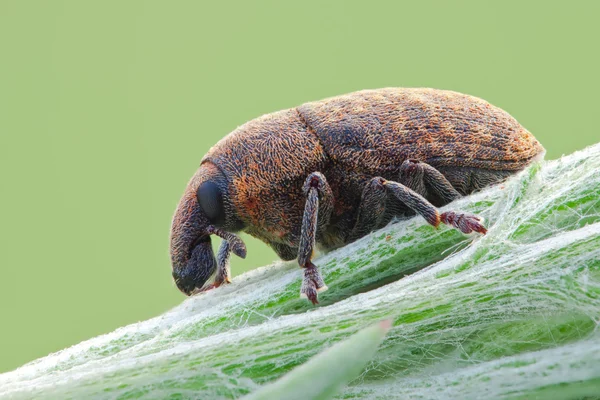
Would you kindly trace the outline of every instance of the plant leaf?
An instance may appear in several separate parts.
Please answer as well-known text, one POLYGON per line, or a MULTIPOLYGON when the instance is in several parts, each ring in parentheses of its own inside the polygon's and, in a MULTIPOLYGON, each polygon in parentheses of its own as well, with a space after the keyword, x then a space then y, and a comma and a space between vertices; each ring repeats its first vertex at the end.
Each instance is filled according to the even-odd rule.
POLYGON ((321 294, 318 308, 299 298, 301 271, 292 261, 259 268, 234 279, 233 283, 191 298, 161 316, 92 339, 0 375, 0 398, 82 398, 157 399, 174 398, 229 399, 245 396, 278 379, 331 346, 385 318, 393 321, 391 330, 365 371, 342 390, 342 398, 436 398, 459 399, 496 398, 565 398, 597 396, 600 375, 600 144, 562 158, 534 165, 503 184, 453 202, 444 209, 460 210, 484 216, 488 230, 487 236, 465 236, 449 227, 434 229, 419 218, 401 221, 315 260, 330 290, 321 294))
POLYGON ((273 399, 302 400, 310 399, 319 400, 331 399, 343 386, 358 375, 373 356, 384 337, 391 327, 391 321, 387 320, 362 330, 342 342, 337 344, 314 357, 306 363, 298 367, 277 381, 264 387, 244 399, 249 400, 269 400, 273 399))

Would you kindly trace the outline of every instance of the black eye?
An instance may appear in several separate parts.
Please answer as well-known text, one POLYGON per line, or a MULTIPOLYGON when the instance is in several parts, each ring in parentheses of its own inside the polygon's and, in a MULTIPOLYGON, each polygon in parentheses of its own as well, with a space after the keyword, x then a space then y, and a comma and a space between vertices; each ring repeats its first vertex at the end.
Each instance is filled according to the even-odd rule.
POLYGON ((214 182, 208 181, 200 185, 197 191, 197 199, 200 206, 212 224, 221 225, 225 220, 225 214, 223 206, 223 199, 222 192, 214 182))

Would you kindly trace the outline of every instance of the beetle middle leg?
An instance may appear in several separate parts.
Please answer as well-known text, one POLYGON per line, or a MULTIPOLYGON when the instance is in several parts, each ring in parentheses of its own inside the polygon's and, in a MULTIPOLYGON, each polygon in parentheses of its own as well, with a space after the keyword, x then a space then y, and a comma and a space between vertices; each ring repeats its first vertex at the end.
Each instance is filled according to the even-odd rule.
POLYGON ((385 211, 385 205, 387 194, 385 187, 379 178, 373 178, 368 182, 363 190, 357 216, 356 222, 348 237, 347 242, 352 242, 366 235, 375 230, 380 226, 380 222, 384 215, 385 211))
POLYGON ((307 199, 304 211, 298 253, 298 262, 300 266, 304 268, 304 275, 300 293, 302 297, 306 297, 314 304, 318 303, 317 296, 317 292, 326 290, 327 288, 317 267, 310 261, 313 255, 318 227, 322 229, 329 223, 330 216, 333 210, 333 194, 324 176, 318 172, 313 172, 306 180, 303 187, 303 191, 307 199))

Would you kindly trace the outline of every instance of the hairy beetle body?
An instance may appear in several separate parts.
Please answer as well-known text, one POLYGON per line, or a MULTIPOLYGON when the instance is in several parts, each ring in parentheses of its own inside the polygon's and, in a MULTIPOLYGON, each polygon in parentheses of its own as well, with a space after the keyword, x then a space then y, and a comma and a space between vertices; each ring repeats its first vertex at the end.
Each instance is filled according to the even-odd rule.
MULTIPOLYGON (((445 205, 455 198, 499 181, 522 169, 543 153, 543 148, 533 136, 506 112, 478 98, 454 92, 430 89, 389 88, 356 92, 265 115, 241 126, 219 142, 204 157, 200 168, 190 182, 181 203, 188 206, 196 200, 192 197, 204 182, 215 181, 218 174, 219 196, 223 195, 224 222, 211 221, 226 231, 243 230, 269 244, 282 259, 289 260, 296 258, 303 238, 328 249, 343 245, 389 223, 392 218, 421 214, 432 224, 449 223, 466 232, 473 230, 484 232, 484 228, 468 218, 437 214, 431 207, 445 205), (310 206, 306 201, 313 189, 316 196, 310 206)), ((174 222, 183 219, 178 209, 174 222)), ((312 251, 310 243, 299 250, 312 251)))

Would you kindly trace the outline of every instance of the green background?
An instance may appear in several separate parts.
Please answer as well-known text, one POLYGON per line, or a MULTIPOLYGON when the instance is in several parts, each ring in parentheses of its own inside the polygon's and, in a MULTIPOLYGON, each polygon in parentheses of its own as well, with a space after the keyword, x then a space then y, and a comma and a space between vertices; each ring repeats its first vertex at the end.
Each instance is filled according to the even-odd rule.
MULTIPOLYGON (((124 325, 157 315, 184 300, 171 282, 168 245, 170 219, 180 196, 204 153, 225 134, 256 116, 309 101, 361 89, 391 86, 420 86, 450 89, 479 96, 510 112, 543 143, 552 159, 600 140, 597 127, 600 59, 599 2, 458 2, 296 1, 292 2, 108 1, 0 1, 0 371, 10 370, 30 360, 124 325)), ((246 237, 249 249, 247 260, 232 259, 233 275, 276 258, 265 245, 246 237)))

